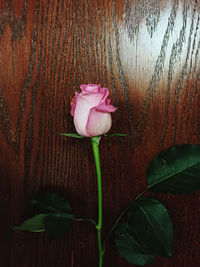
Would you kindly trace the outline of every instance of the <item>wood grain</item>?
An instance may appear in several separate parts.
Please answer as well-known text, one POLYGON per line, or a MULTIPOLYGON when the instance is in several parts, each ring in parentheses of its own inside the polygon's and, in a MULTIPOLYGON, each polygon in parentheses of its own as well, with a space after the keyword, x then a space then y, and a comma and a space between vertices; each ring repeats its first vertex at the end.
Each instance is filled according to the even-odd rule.
MULTIPOLYGON (((160 151, 174 144, 191 143, 200 145, 200 0, 193 0, 78 0, 74 1, 70 0, 0 0, 0 160, 1 182, 0 192, 1 210, 1 228, 0 266, 5 267, 56 267, 69 266, 74 267, 97 266, 98 259, 95 229, 86 223, 76 223, 66 237, 60 240, 49 242, 44 234, 35 234, 15 231, 14 238, 9 238, 7 233, 11 227, 34 213, 28 205, 28 200, 33 193, 42 190, 49 190, 60 194, 70 201, 76 216, 96 218, 97 209, 96 177, 89 140, 76 140, 60 137, 57 132, 75 132, 70 112, 70 100, 81 83, 99 83, 110 90, 112 101, 119 109, 113 116, 112 132, 129 132, 130 138, 103 140, 101 145, 103 176, 104 234, 120 213, 137 193, 145 187, 145 170, 152 158, 160 151)), ((157 258, 152 267, 163 266, 193 267, 200 265, 200 235, 199 231, 200 219, 200 196, 198 192, 190 196, 157 195, 148 193, 157 198, 167 206, 174 224, 175 233, 173 255, 170 259, 157 258)), ((112 240, 109 240, 103 266, 133 266, 120 257, 112 240)))

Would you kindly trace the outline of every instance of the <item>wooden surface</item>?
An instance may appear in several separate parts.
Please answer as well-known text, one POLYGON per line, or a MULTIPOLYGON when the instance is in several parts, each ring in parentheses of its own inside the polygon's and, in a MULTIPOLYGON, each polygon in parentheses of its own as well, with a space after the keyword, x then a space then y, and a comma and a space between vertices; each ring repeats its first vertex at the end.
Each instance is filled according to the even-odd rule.
MULTIPOLYGON (((13 238, 8 237, 8 229, 34 213, 28 204, 28 200, 34 192, 41 190, 49 190, 60 194, 69 200, 77 217, 87 217, 96 218, 97 208, 96 177, 91 149, 89 140, 76 140, 58 136, 57 132, 75 132, 70 112, 70 100, 81 83, 99 83, 110 90, 112 101, 118 110, 113 116, 112 132, 128 132, 131 138, 113 138, 110 144, 106 138, 101 143, 103 178, 104 234, 108 230, 119 214, 126 206, 145 186, 145 170, 151 160, 158 152, 174 144, 191 143, 200 144, 200 0, 190 0, 41 0, 0 0, 0 165, 1 179, 0 190, 1 234, 0 267, 84 267, 97 266, 98 259, 95 230, 87 223, 76 223, 68 235, 61 240, 49 242, 44 234, 35 234, 16 231, 13 238)), ((200 192, 188 196, 158 195, 149 193, 149 196, 156 197, 166 205, 174 223, 174 239, 173 256, 169 259, 156 258, 155 263, 150 267, 191 267, 200 266, 200 192)), ((108 243, 103 266, 129 267, 133 266, 120 257, 116 250, 114 243, 111 239, 108 243)))

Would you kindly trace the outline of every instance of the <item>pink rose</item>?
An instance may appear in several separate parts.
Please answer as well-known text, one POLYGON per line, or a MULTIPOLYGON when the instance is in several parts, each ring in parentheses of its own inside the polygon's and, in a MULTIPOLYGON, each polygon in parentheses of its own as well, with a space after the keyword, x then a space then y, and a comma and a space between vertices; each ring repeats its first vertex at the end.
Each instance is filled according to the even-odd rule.
POLYGON ((74 123, 76 130, 80 135, 88 137, 97 136, 107 133, 111 127, 112 121, 110 112, 114 112, 117 108, 110 104, 110 99, 108 98, 109 92, 107 88, 103 88, 99 85, 93 84, 86 85, 81 85, 80 87, 82 91, 81 93, 76 92, 71 102, 71 114, 74 118, 74 123))

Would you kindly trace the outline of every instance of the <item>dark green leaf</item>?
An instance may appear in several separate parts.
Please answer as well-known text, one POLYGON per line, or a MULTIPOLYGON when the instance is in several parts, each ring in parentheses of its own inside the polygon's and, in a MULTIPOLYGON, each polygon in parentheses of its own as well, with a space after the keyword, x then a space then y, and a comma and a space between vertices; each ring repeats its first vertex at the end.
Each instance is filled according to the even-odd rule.
POLYGON ((50 214, 46 216, 44 220, 45 224, 45 231, 49 239, 57 239, 63 237, 69 230, 73 221, 71 217, 64 214, 58 213, 53 213, 55 214, 50 214))
POLYGON ((33 232, 42 232, 46 229, 45 228, 44 220, 47 215, 45 214, 41 214, 37 215, 24 221, 23 223, 17 226, 15 226, 14 225, 13 230, 25 230, 33 232))
POLYGON ((72 216, 73 217, 71 208, 69 202, 60 196, 54 193, 47 192, 43 192, 36 195, 30 201, 33 206, 41 212, 46 213, 66 213, 72 216))
POLYGON ((86 137, 75 133, 59 133, 59 135, 71 137, 76 138, 84 138, 86 137))
POLYGON ((165 151, 161 152, 158 156, 154 158, 148 167, 147 172, 147 182, 148 186, 152 191, 157 192, 165 192, 177 194, 188 194, 196 191, 200 189, 200 145, 184 144, 186 145, 178 145, 170 148, 165 151))
POLYGON ((133 264, 142 265, 142 266, 153 262, 155 257, 152 255, 148 255, 142 252, 141 251, 140 245, 136 240, 134 237, 135 235, 134 231, 133 231, 131 226, 129 226, 129 224, 125 222, 126 223, 121 224, 120 223, 116 229, 115 236, 115 242, 117 246, 119 252, 121 256, 125 258, 128 261, 133 264))
POLYGON ((46 213, 46 215, 44 218, 44 227, 45 231, 49 238, 50 239, 56 239, 61 237, 65 234, 66 234, 70 227, 74 219, 74 217, 70 204, 65 199, 58 195, 54 193, 46 192, 35 195, 31 200, 31 204, 41 212, 46 213))
POLYGON ((116 227, 115 234, 115 240, 119 253, 130 262, 134 264, 143 265, 150 263, 154 260, 155 255, 166 257, 170 257, 172 253, 173 227, 168 213, 165 207, 158 200, 146 198, 141 198, 134 203, 129 209, 127 215, 127 220, 116 227))

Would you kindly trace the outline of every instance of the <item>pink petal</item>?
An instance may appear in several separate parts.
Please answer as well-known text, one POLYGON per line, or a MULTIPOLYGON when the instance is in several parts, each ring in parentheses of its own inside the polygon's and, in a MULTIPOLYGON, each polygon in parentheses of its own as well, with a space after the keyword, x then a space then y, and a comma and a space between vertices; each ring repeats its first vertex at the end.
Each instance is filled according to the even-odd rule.
POLYGON ((98 93, 99 92, 101 87, 99 83, 99 85, 93 84, 86 84, 88 85, 83 84, 81 85, 80 86, 80 87, 83 93, 84 92, 91 92, 98 93))
POLYGON ((105 102, 107 106, 108 105, 111 103, 111 99, 107 98, 105 102))
POLYGON ((97 112, 98 111, 103 112, 114 112, 118 109, 112 105, 108 105, 102 104, 96 107, 97 112))
POLYGON ((112 122, 110 113, 100 112, 94 107, 90 111, 86 128, 88 136, 98 136, 103 134, 109 131, 111 127, 112 122))
POLYGON ((71 104, 71 115, 74 116, 74 112, 76 107, 77 97, 78 93, 76 92, 75 91, 75 95, 72 99, 71 104))
POLYGON ((100 103, 98 104, 101 104, 105 102, 109 94, 109 92, 107 88, 101 88, 100 91, 103 95, 103 96, 100 103))
POLYGON ((94 106, 98 106, 100 104, 103 97, 104 96, 100 93, 96 93, 90 92, 92 93, 81 93, 78 95, 85 99, 88 103, 88 105, 89 109, 93 108, 94 106))
POLYGON ((90 106, 89 108, 87 99, 79 95, 78 94, 76 104, 76 108, 74 112, 74 123, 76 130, 79 134, 84 136, 88 136, 86 129, 87 124, 88 120, 88 118, 90 111, 90 106))

